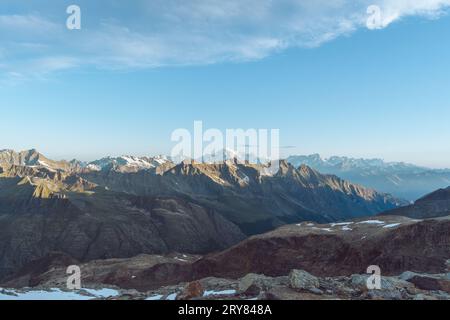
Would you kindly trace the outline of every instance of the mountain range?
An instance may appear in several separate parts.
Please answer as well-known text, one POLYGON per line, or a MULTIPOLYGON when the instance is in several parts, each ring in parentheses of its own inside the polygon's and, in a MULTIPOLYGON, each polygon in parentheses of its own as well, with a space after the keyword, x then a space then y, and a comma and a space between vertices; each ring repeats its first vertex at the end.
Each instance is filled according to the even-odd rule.
POLYGON ((386 162, 380 159, 361 159, 334 156, 324 160, 319 154, 304 156, 291 156, 286 160, 295 166, 304 164, 324 174, 335 174, 343 179, 375 189, 381 192, 385 192, 409 201, 415 201, 424 195, 434 191, 440 188, 444 188, 450 186, 450 169, 432 169, 401 162, 386 162))
POLYGON ((391 196, 350 183, 332 175, 324 175, 306 166, 295 167, 281 160, 279 171, 270 175, 265 165, 244 163, 234 160, 213 164, 207 164, 188 161, 176 164, 164 157, 148 158, 129 157, 107 158, 90 163, 75 161, 54 161, 33 150, 18 152, 7 150, 0 153, 0 277, 8 275, 30 262, 41 258, 54 251, 63 253, 82 262, 98 259, 134 257, 139 254, 167 254, 171 252, 202 254, 225 249, 252 235, 272 230, 286 224, 307 221, 326 223, 375 214, 407 204, 391 196))
MULTIPOLYGON (((280 161, 279 172, 273 173, 265 165, 232 159, 208 164, 195 161, 173 162, 168 157, 108 157, 89 163, 77 161, 54 161, 33 150, 18 152, 0 150, 0 287, 17 289, 0 289, 2 296, 26 294, 31 286, 45 292, 51 288, 66 288, 66 267, 75 264, 82 268, 82 284, 88 288, 114 287, 120 299, 203 298, 256 299, 450 299, 450 280, 446 272, 450 271, 450 187, 438 189, 410 204, 394 197, 344 180, 334 175, 320 173, 306 165, 295 166, 287 161, 280 161), (382 271, 382 290, 368 291, 365 286, 367 277, 366 270, 368 265, 378 265, 382 271)), ((408 165, 398 164, 398 170, 407 170, 408 165)), ((353 166, 363 167, 362 160, 353 166)))

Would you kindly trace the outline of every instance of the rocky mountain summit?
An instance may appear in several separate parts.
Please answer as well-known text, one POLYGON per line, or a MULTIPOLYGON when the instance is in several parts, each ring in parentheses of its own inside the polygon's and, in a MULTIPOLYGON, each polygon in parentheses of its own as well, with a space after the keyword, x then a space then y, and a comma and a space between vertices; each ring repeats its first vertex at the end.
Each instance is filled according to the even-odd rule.
POLYGON ((163 156, 153 157, 146 157, 124 156, 119 157, 108 157, 98 160, 90 162, 84 165, 87 171, 90 171, 115 170, 119 172, 137 172, 143 170, 156 170, 160 167, 165 165, 170 166, 174 164, 167 158, 163 156))
POLYGON ((79 169, 82 165, 82 163, 76 160, 69 161, 56 161, 48 159, 36 150, 32 149, 27 151, 17 152, 10 150, 0 150, 0 165, 24 166, 31 167, 37 167, 46 168, 52 171, 60 170, 65 171, 70 171, 75 169, 79 169))

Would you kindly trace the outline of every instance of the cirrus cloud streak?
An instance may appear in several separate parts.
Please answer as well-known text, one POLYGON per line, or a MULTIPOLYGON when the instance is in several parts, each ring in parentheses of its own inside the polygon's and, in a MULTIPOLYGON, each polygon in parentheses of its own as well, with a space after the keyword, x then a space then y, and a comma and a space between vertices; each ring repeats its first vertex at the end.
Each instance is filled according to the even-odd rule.
POLYGON ((86 0, 78 1, 83 13, 82 30, 76 31, 67 30, 64 23, 65 13, 57 10, 51 5, 40 7, 34 2, 15 0, 17 12, 0 15, 0 72, 15 79, 46 74, 81 67, 90 67, 112 69, 149 68, 154 67, 211 64, 221 62, 237 62, 261 59, 290 47, 314 47, 365 27, 367 17, 367 8, 372 4, 381 8, 381 27, 387 27, 392 23, 408 16, 422 16, 428 18, 437 18, 444 14, 450 5, 450 0, 266 0, 136 0, 132 6, 127 2, 112 1, 102 10, 96 9, 86 0))

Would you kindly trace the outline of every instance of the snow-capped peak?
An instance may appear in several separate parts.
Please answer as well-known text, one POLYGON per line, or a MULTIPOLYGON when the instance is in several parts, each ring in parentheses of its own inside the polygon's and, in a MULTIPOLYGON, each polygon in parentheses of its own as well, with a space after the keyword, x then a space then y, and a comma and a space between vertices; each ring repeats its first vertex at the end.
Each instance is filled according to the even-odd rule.
POLYGON ((120 168, 140 170, 151 169, 156 168, 170 161, 166 157, 162 156, 153 157, 141 157, 125 155, 118 157, 108 157, 97 160, 89 163, 86 167, 87 169, 95 171, 99 171, 107 168, 116 167, 120 168))

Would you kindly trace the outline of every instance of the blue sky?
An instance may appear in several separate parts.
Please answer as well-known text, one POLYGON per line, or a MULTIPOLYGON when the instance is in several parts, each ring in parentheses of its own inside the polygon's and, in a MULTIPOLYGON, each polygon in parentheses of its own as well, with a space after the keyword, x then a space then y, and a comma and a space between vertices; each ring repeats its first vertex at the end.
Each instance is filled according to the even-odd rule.
POLYGON ((0 131, 0 148, 24 149, 36 148, 50 157, 89 160, 104 156, 125 154, 146 155, 169 153, 173 144, 170 140, 171 132, 178 128, 192 129, 194 120, 202 120, 206 128, 279 128, 282 146, 295 146, 283 149, 284 155, 319 153, 325 156, 336 155, 383 158, 390 161, 405 161, 435 167, 450 167, 450 62, 450 17, 445 13, 450 1, 427 0, 395 1, 311 1, 281 0, 275 5, 268 0, 220 1, 211 0, 167 1, 50 1, 3 0, 0 6, 0 109, 2 116, 0 131), (65 28, 65 8, 72 3, 80 4, 82 12, 82 30, 70 31, 65 28), (383 20, 379 30, 368 30, 365 26, 367 5, 380 4, 383 20))

